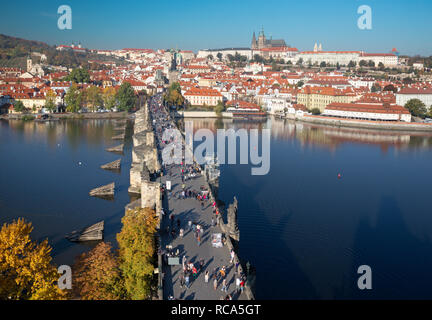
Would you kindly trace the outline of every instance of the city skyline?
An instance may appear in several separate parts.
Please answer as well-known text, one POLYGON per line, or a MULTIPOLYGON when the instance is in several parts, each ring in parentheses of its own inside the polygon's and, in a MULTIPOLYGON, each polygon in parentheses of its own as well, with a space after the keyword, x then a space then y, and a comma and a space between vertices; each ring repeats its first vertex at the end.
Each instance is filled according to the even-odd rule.
POLYGON ((432 28, 428 21, 428 14, 432 8, 430 1, 419 0, 409 3, 385 0, 368 2, 335 0, 330 2, 310 1, 306 4, 292 1, 272 1, 264 3, 256 1, 220 1, 216 3, 204 3, 193 0, 186 5, 171 1, 160 3, 130 1, 126 3, 93 1, 89 2, 40 1, 37 7, 33 7, 29 1, 22 1, 23 5, 21 10, 16 10, 16 5, 7 2, 3 5, 4 11, 8 13, 0 23, 0 33, 25 39, 42 41, 52 45, 68 44, 81 42, 85 48, 98 49, 120 49, 128 47, 157 49, 176 48, 196 51, 203 49, 230 47, 250 47, 252 32, 258 33, 263 26, 267 36, 285 40, 288 45, 295 47, 302 51, 312 50, 315 43, 322 43, 323 50, 363 50, 367 52, 390 52, 395 46, 402 55, 432 55, 432 44, 427 40, 432 28), (73 30, 59 30, 57 26, 58 17, 57 8, 65 3, 72 8, 73 30), (363 4, 370 6, 372 10, 372 30, 360 30, 357 25, 357 21, 360 16, 356 10, 363 4))

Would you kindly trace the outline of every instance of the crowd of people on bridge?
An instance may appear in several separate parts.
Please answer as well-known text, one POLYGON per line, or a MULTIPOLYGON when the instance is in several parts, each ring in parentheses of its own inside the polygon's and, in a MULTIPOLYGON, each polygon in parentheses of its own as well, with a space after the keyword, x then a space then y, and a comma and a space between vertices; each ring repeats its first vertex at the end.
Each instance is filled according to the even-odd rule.
MULTIPOLYGON (((203 186, 198 190, 185 186, 187 181, 195 179, 201 175, 201 168, 197 163, 189 164, 185 164, 183 156, 175 159, 174 163, 166 164, 162 162, 161 175, 173 177, 180 177, 182 182, 181 189, 172 195, 168 187, 164 185, 161 190, 167 193, 169 199, 173 196, 179 200, 194 199, 199 202, 202 212, 211 205, 213 213, 210 226, 206 226, 192 220, 182 221, 172 213, 169 216, 169 223, 166 228, 166 234, 174 240, 178 235, 181 239, 185 236, 185 232, 189 231, 193 234, 199 247, 201 244, 205 228, 211 228, 217 226, 219 211, 214 200, 210 199, 209 191, 203 186)), ((182 271, 179 277, 180 288, 188 290, 197 279, 200 274, 204 274, 204 283, 209 286, 211 282, 214 290, 220 289, 225 295, 220 299, 232 300, 232 294, 228 294, 231 282, 226 279, 230 269, 224 265, 211 271, 206 268, 204 259, 201 259, 197 262, 188 261, 187 257, 184 253, 181 263, 182 267, 182 271)), ((157 143, 160 156, 165 146, 172 143, 179 147, 180 145, 184 153, 184 145, 178 137, 172 137, 167 140, 164 136, 164 130, 176 128, 166 108, 162 105, 161 96, 157 95, 150 100, 149 106, 155 130, 157 143)), ((230 251, 230 263, 235 270, 234 281, 236 288, 235 292, 238 296, 242 293, 245 284, 245 280, 243 276, 239 274, 238 269, 239 264, 234 262, 234 251, 230 251)), ((174 251, 171 246, 167 246, 171 249, 166 252, 166 258, 175 255, 179 257, 179 251, 174 251)), ((162 208, 162 217, 167 215, 162 208)), ((169 299, 175 299, 171 294, 169 299)))

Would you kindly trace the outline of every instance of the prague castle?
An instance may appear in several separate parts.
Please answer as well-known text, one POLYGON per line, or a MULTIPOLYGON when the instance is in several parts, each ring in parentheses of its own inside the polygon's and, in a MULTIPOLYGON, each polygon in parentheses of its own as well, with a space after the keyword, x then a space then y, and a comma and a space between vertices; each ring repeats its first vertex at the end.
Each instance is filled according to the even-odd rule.
POLYGON ((288 47, 283 39, 272 40, 274 39, 267 39, 264 33, 264 32, 263 28, 259 34, 258 39, 256 39, 255 32, 253 34, 251 48, 253 50, 260 50, 265 48, 286 47, 288 47))

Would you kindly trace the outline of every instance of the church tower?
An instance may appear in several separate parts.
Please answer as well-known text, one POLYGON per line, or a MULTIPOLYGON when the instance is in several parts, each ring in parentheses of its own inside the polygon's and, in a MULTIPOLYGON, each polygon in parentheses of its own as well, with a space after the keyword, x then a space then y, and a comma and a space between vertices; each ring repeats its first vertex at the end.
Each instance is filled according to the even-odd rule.
POLYGON ((28 54, 27 61, 27 72, 31 72, 32 68, 33 68, 31 56, 29 55, 28 54))
POLYGON ((262 27, 262 30, 259 35, 258 40, 258 49, 262 49, 266 47, 266 38, 264 34, 264 30, 262 27))
POLYGON ((251 47, 252 50, 257 50, 258 48, 258 44, 256 39, 255 32, 253 32, 253 35, 251 47))

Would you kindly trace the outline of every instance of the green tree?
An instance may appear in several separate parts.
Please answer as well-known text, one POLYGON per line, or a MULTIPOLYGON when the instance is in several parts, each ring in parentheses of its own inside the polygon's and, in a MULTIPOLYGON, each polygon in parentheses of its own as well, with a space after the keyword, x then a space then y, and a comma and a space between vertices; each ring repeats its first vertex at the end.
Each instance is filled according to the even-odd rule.
POLYGON ((318 108, 313 108, 311 111, 312 114, 315 115, 320 115, 321 113, 320 109, 318 108))
POLYGON ((304 83, 301 79, 300 81, 297 82, 296 86, 299 88, 303 87, 304 83))
POLYGON ((356 66, 356 62, 355 61, 351 61, 348 63, 348 67, 351 68, 355 67, 356 66))
POLYGON ((122 230, 117 236, 119 248, 120 268, 122 272, 127 293, 130 299, 135 300, 151 299, 152 291, 152 283, 154 279, 155 257, 155 236, 158 219, 155 215, 154 210, 148 208, 128 210, 122 220, 122 230))
POLYGON ((118 91, 117 90, 116 98, 118 105, 118 109, 122 111, 129 111, 134 107, 137 100, 134 90, 131 85, 131 84, 127 82, 123 82, 118 91))
POLYGON ((326 63, 327 62, 323 61, 320 63, 320 67, 322 68, 326 67, 326 63))
POLYGON ((25 111, 26 109, 22 101, 18 100, 15 100, 13 104, 14 108, 14 111, 20 113, 25 111))
POLYGON ((376 83, 371 87, 371 92, 379 92, 381 91, 381 87, 376 83))
POLYGON ((76 84, 72 84, 65 96, 65 100, 66 108, 68 112, 74 112, 74 113, 79 111, 81 107, 81 104, 83 96, 82 95, 76 84))
POLYGON ((174 82, 169 88, 164 98, 166 102, 170 104, 171 105, 179 106, 183 106, 185 101, 185 100, 181 93, 181 88, 179 83, 178 82, 174 82))
POLYGON ((72 72, 67 76, 66 76, 64 80, 67 81, 71 81, 77 83, 86 83, 90 82, 90 76, 88 72, 88 70, 81 68, 76 68, 72 70, 72 72))
POLYGON ((262 56, 258 54, 254 54, 253 59, 255 62, 259 63, 263 63, 264 61, 264 60, 262 56))
POLYGON ((217 56, 218 60, 221 61, 223 56, 221 52, 218 52, 216 56, 217 56))
POLYGON ((362 59, 359 63, 360 68, 361 67, 364 67, 368 65, 367 61, 363 60, 362 59))
POLYGON ((427 110, 425 105, 421 100, 417 99, 411 99, 405 104, 405 108, 408 109, 412 116, 424 118, 426 116, 427 110))
POLYGON ((395 93, 397 92, 397 88, 392 84, 390 84, 386 86, 383 89, 383 91, 393 91, 391 92, 395 93))
POLYGON ((224 112, 225 111, 225 107, 223 103, 224 102, 219 101, 217 105, 215 106, 214 111, 217 113, 215 114, 221 115, 223 111, 224 112))

